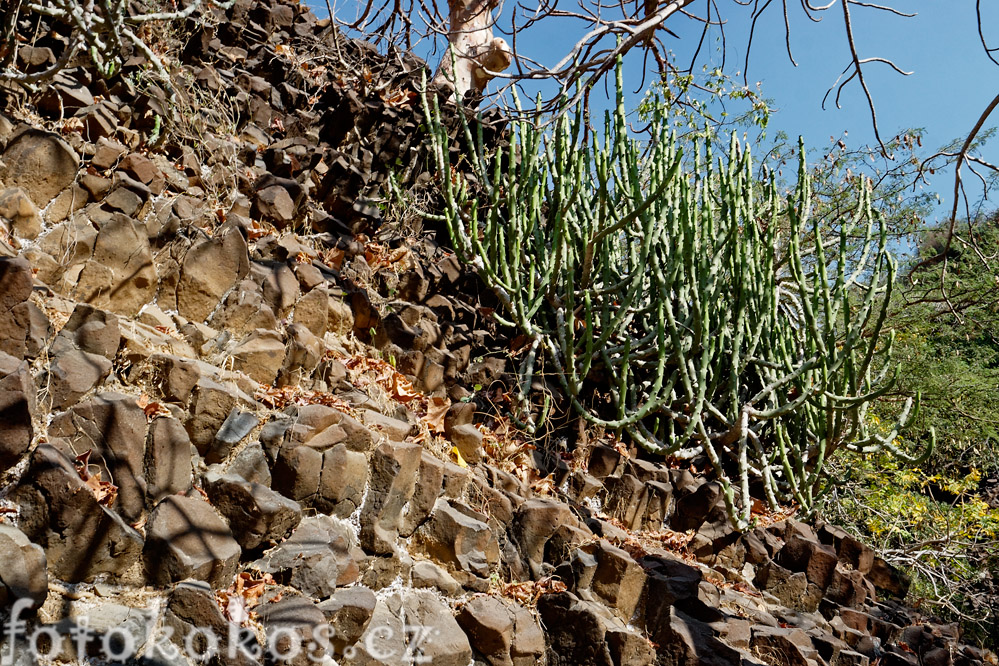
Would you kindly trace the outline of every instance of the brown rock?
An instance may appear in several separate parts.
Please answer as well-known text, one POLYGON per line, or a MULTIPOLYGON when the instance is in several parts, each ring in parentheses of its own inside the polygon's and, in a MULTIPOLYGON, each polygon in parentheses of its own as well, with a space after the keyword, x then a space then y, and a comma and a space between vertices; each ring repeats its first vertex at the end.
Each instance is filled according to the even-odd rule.
POLYGON ((100 393, 90 400, 75 405, 68 411, 55 417, 49 428, 50 435, 66 438, 76 452, 93 451, 88 463, 101 469, 103 479, 112 480, 118 487, 118 499, 114 507, 129 522, 136 522, 144 511, 146 490, 143 472, 145 454, 146 416, 134 397, 115 393, 100 393))
POLYGON ((595 558, 596 564, 591 575, 576 581, 577 589, 590 589, 595 598, 616 613, 626 622, 630 621, 640 601, 646 579, 643 569, 626 551, 611 545, 603 539, 582 548, 583 552, 587 552, 595 558))
POLYGON ((531 613, 522 607, 502 601, 495 597, 482 595, 475 597, 463 606, 456 619, 468 636, 471 645, 476 652, 482 655, 490 666, 532 666, 542 662, 545 649, 544 635, 531 613))
POLYGON ((261 604, 255 609, 267 637, 268 653, 275 662, 289 666, 308 666, 322 662, 326 652, 319 639, 330 634, 325 632, 328 628, 324 614, 313 601, 302 596, 280 596, 261 604))
POLYGON ((838 561, 837 553, 832 548, 793 534, 777 554, 776 559, 778 563, 792 571, 805 571, 808 580, 824 589, 828 586, 838 561))
POLYGON ((363 409, 360 415, 364 424, 375 431, 384 434, 385 437, 394 442, 403 442, 413 431, 414 426, 407 421, 395 418, 370 409, 363 409))
POLYGON ((112 367, 111 361, 101 355, 93 354, 74 348, 68 348, 54 356, 46 376, 49 389, 49 397, 52 409, 64 409, 78 402, 80 398, 93 389, 107 377, 112 367))
POLYGON ((483 446, 483 435, 473 424, 464 424, 455 426, 450 429, 449 437, 453 445, 457 447, 463 459, 470 463, 476 463, 481 461, 484 453, 483 446))
POLYGON ((130 153, 120 162, 120 169, 124 170, 134 177, 140 182, 149 187, 152 194, 161 194, 165 187, 165 179, 164 175, 148 157, 138 153, 130 153))
MULTIPOLYGON (((99 574, 110 574, 114 580, 126 573, 140 560, 143 538, 116 513, 99 504, 91 489, 85 484, 68 456, 51 444, 41 444, 34 451, 29 468, 12 497, 22 508, 21 528, 32 541, 45 547, 49 570, 53 576, 68 582, 90 581, 99 574)), ((72 453, 68 446, 63 445, 66 452, 72 453)))
POLYGON ((294 220, 297 210, 295 203, 284 187, 274 185, 257 192, 255 199, 256 208, 261 216, 274 222, 280 228, 286 226, 294 220))
POLYGON ((251 280, 242 280, 237 286, 228 293, 221 307, 213 313, 209 321, 212 326, 229 330, 236 334, 245 334, 255 329, 262 329, 275 330, 278 326, 277 320, 272 309, 264 300, 261 287, 251 280))
POLYGON ((161 501, 152 512, 147 523, 145 558, 148 573, 153 583, 165 585, 189 578, 208 581, 213 587, 223 587, 229 583, 235 572, 241 552, 238 544, 232 537, 228 527, 215 513, 206 501, 173 494, 161 501))
POLYGON ((246 243, 241 233, 231 230, 223 236, 205 240, 191 248, 183 259, 180 278, 177 287, 177 304, 179 313, 184 317, 195 322, 204 322, 232 286, 244 278, 249 273, 249 262, 246 243))
POLYGON ((107 359, 113 359, 117 353, 121 342, 121 335, 118 319, 115 315, 88 305, 78 304, 74 309, 69 319, 60 331, 53 346, 64 347, 64 341, 85 352, 102 356, 107 359))
POLYGON ((338 588, 354 584, 360 578, 360 570, 355 551, 351 546, 353 536, 346 525, 327 516, 319 515, 304 518, 290 537, 255 563, 254 567, 261 571, 269 573, 311 597, 322 599, 331 597, 338 588))
POLYGON ((32 420, 36 412, 36 389, 27 362, 22 362, 13 372, 0 379, 0 470, 5 470, 16 464, 29 449, 34 433, 32 420))
POLYGON ((231 355, 234 369, 242 371, 257 382, 270 385, 274 384, 278 373, 281 369, 285 359, 286 351, 285 345, 277 331, 262 329, 256 329, 240 342, 232 351, 231 355))
MULTIPOLYGON (((571 593, 544 594, 538 602, 539 617, 546 628, 550 658, 548 663, 557 666, 581 665, 596 666, 649 666, 656 661, 656 653, 647 640, 597 603, 581 600, 571 593)), ((663 663, 673 666, 690 663, 707 664, 711 661, 671 661, 669 651, 659 653, 666 659, 663 663)))
POLYGON ((222 384, 207 377, 202 377, 195 386, 189 408, 190 414, 185 426, 191 440, 202 456, 208 455, 210 449, 215 443, 216 435, 235 406, 247 410, 256 410, 256 404, 253 399, 231 383, 222 384))
POLYGON ((85 264, 73 293, 78 300, 128 316, 135 315, 147 303, 152 301, 157 288, 157 276, 144 225, 122 215, 116 215, 99 230, 91 260, 85 264))
POLYGON ((317 493, 316 506, 319 510, 343 517, 350 516, 361 505, 368 477, 368 459, 363 453, 349 450, 345 444, 339 443, 322 453, 322 468, 317 493))
MULTIPOLYGON (((810 666, 810 662, 792 635, 796 632, 804 633, 799 629, 790 629, 775 627, 758 626, 754 628, 752 638, 751 647, 755 655, 768 664, 775 666, 810 666)), ((810 642, 806 634, 803 639, 810 642)))
POLYGON ((110 191, 113 184, 112 179, 87 173, 80 177, 79 185, 88 192, 93 201, 99 202, 105 200, 104 199, 110 191))
POLYGON ((350 305, 344 301, 342 297, 330 295, 328 301, 328 330, 342 336, 348 335, 354 329, 354 317, 350 305))
POLYGON ((0 217, 8 220, 11 229, 17 238, 30 240, 36 238, 42 231, 42 222, 39 210, 25 191, 18 187, 11 187, 0 192, 0 217))
POLYGON ((24 325, 25 302, 31 296, 33 281, 31 267, 25 259, 2 257, 0 261, 0 351, 11 355, 18 359, 24 359, 27 354, 26 339, 29 333, 24 325))
POLYGON ((149 427, 144 463, 147 499, 152 505, 169 495, 186 492, 192 486, 192 448, 190 439, 181 422, 173 418, 156 418, 149 427))
POLYGON ((271 307, 277 317, 281 318, 287 315, 300 296, 300 288, 298 282, 290 268, 286 264, 281 264, 267 273, 262 285, 262 289, 265 302, 271 307))
POLYGON ((499 545, 489 526, 484 521, 472 516, 470 510, 461 511, 445 499, 438 499, 432 517, 417 533, 418 539, 428 554, 438 561, 450 565, 456 571, 467 572, 483 578, 488 577, 499 561, 499 545))
POLYGON ((318 338, 303 325, 295 323, 288 326, 286 330, 287 338, 286 354, 278 383, 282 386, 291 385, 300 385, 318 366, 324 349, 322 341, 318 338))
POLYGON ((301 509, 297 503, 284 497, 267 487, 230 475, 223 476, 209 472, 205 477, 205 488, 212 503, 228 522, 236 540, 243 549, 254 550, 272 545, 280 541, 299 524, 302 518, 301 509))
POLYGON ((114 140, 105 138, 100 138, 97 143, 97 148, 91 163, 95 168, 103 170, 109 169, 116 165, 124 156, 128 151, 127 147, 114 140))
POLYGON ((294 318, 294 323, 305 326, 314 335, 321 338, 325 335, 328 325, 328 306, 329 296, 323 291, 316 288, 307 293, 295 303, 294 318))
POLYGON ((423 447, 413 444, 383 443, 372 454, 369 488, 366 500, 361 511, 361 544, 367 550, 380 554, 389 554, 395 552, 395 542, 401 525, 403 508, 413 495, 423 447))
POLYGON ((431 515, 437 500, 443 492, 443 487, 445 476, 445 463, 425 449, 421 455, 420 466, 418 472, 418 479, 413 496, 408 503, 400 533, 403 537, 408 537, 431 515))
POLYGON ((145 200, 135 188, 128 187, 124 182, 119 181, 117 185, 112 188, 103 200, 103 203, 109 210, 116 211, 130 217, 143 217, 139 213, 145 200))
POLYGON ((7 605, 18 599, 30 599, 32 608, 38 608, 45 602, 48 592, 48 581, 45 552, 40 546, 32 543, 25 534, 12 525, 0 524, 0 559, 4 563, 0 570, 0 602, 7 605))
POLYGON ((39 208, 43 208, 60 192, 71 185, 76 176, 80 161, 75 151, 62 139, 56 134, 35 129, 27 128, 9 141, 2 155, 2 166, 0 166, 0 180, 10 187, 21 187, 39 208))
POLYGON ((278 451, 272 471, 273 478, 272 482, 273 488, 288 498, 307 504, 313 501, 319 490, 323 464, 323 453, 307 446, 292 444, 288 444, 281 447, 278 451))
POLYGON ((561 525, 575 523, 568 505, 554 500, 535 498, 526 501, 518 508, 511 534, 512 538, 519 544, 520 553, 526 561, 533 578, 541 578, 546 545, 561 525))
POLYGON ((363 586, 356 586, 339 590, 329 599, 319 604, 327 620, 334 629, 333 643, 338 655, 342 654, 347 647, 356 643, 360 639, 371 620, 376 605, 377 599, 373 591, 363 586))
POLYGON ((905 574, 879 557, 875 557, 870 570, 866 575, 867 579, 878 589, 896 598, 904 598, 908 591, 911 581, 905 574))

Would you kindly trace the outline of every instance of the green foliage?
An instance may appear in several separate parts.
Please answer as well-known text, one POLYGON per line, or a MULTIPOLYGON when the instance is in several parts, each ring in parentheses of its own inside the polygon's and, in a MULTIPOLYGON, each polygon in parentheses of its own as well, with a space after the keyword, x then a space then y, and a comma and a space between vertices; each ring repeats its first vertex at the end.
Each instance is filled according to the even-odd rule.
POLYGON ((870 429, 866 415, 870 402, 891 388, 890 343, 880 337, 893 286, 895 266, 887 247, 887 228, 862 187, 857 205, 830 240, 812 211, 811 179, 799 147, 798 181, 791 192, 781 193, 772 174, 758 182, 750 154, 733 135, 725 154, 715 159, 713 142, 687 144, 688 172, 679 143, 669 132, 672 119, 663 103, 645 106, 655 140, 645 147, 628 134, 618 72, 618 108, 606 115, 602 133, 588 131, 581 110, 562 116, 551 131, 543 132, 527 121, 514 122, 508 148, 491 153, 464 123, 474 185, 454 172, 437 104, 425 101, 445 203, 443 216, 457 251, 496 293, 504 306, 500 321, 518 327, 531 343, 521 362, 521 419, 533 428, 529 391, 539 366, 557 377, 568 400, 590 423, 624 432, 650 451, 679 458, 707 455, 723 487, 731 521, 740 529, 750 523, 750 482, 760 482, 772 507, 790 499, 810 510, 819 491, 827 458, 843 447, 863 452, 886 450, 915 462, 894 441, 914 411, 907 400, 896 423, 883 434, 870 429), (601 408, 593 398, 599 390, 610 395, 611 408, 601 408))
POLYGON ((837 485, 825 498, 821 510, 825 518, 856 534, 894 564, 907 570, 914 580, 909 594, 913 603, 942 618, 961 622, 969 638, 994 649, 995 637, 990 635, 999 599, 994 572, 999 564, 999 511, 985 502, 977 493, 981 472, 973 467, 961 476, 932 475, 887 456, 862 456, 850 453, 831 463, 831 474, 837 478, 837 485))
MULTIPOLYGON (((995 503, 999 472, 999 318, 996 274, 987 261, 999 248, 999 226, 994 215, 965 226, 977 249, 955 242, 946 250, 946 226, 928 229, 922 235, 921 249, 903 275, 886 326, 895 333, 895 356, 902 368, 894 399, 922 392, 922 410, 906 433, 910 439, 928 438, 932 427, 939 446, 921 466, 902 465, 885 456, 846 456, 834 465, 837 484, 821 508, 826 517, 860 534, 894 563, 908 569, 914 577, 913 596, 942 616, 960 621, 980 641, 995 648, 995 637, 990 635, 999 601, 995 578, 999 565, 999 511, 986 502, 986 492, 995 503)), ((878 405, 869 415, 873 421, 886 414, 887 405, 878 405)))

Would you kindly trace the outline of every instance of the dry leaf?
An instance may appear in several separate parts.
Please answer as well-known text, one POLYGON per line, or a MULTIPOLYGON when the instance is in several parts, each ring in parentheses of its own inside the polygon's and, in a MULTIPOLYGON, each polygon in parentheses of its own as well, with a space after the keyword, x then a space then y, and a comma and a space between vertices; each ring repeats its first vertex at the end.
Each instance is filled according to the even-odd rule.
POLYGON ((91 473, 89 459, 92 453, 92 448, 74 458, 74 465, 80 477, 97 500, 100 505, 109 508, 113 505, 117 495, 118 487, 108 481, 102 481, 102 470, 95 465, 96 472, 91 473))
POLYGON ((231 586, 217 595, 219 605, 226 617, 233 622, 243 625, 250 620, 249 610, 258 605, 267 587, 275 585, 273 577, 267 572, 255 578, 250 572, 241 572, 231 586))
POLYGON ((169 417, 173 414, 165 406, 158 402, 152 402, 142 407, 147 419, 149 423, 157 417, 169 417))
POLYGON ((439 434, 444 433, 444 421, 447 413, 451 405, 451 401, 445 397, 431 397, 427 407, 427 412, 423 419, 432 433, 439 434))

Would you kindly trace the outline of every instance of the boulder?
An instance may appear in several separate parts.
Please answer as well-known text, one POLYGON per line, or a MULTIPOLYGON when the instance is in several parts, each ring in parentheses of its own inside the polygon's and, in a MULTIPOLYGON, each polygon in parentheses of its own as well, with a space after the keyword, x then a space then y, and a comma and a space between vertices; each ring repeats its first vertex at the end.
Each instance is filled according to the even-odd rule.
MULTIPOLYGON (((252 657, 254 653, 259 654, 265 646, 259 645, 253 632, 227 620, 220 609, 212 587, 204 581, 190 579, 179 582, 170 593, 164 618, 164 628, 172 630, 174 639, 178 648, 185 649, 183 642, 186 636, 197 636, 199 632, 211 632, 219 638, 226 657, 226 666, 260 666, 260 662, 252 657), (241 639, 241 650, 235 650, 235 655, 230 655, 227 650, 229 638, 241 639)), ((207 648, 192 641, 192 645, 197 649, 207 648)), ((155 661, 147 666, 161 666, 161 662, 155 661)))
POLYGON ((80 162, 79 155, 57 134, 27 127, 8 142, 0 160, 0 180, 10 187, 19 187, 25 191, 38 208, 43 208, 60 192, 71 185, 76 177, 80 162))
POLYGON ((15 237, 30 240, 35 239, 42 231, 42 222, 39 209, 24 190, 18 187, 13 187, 0 191, 0 218, 4 218, 9 221, 10 227, 15 237))
POLYGON ((286 264, 279 264, 266 274, 262 283, 262 291, 265 302, 269 305, 277 317, 281 318, 286 316, 297 301, 300 295, 300 289, 298 281, 293 272, 286 264))
MULTIPOLYGON (((539 600, 537 607, 540 619, 547 631, 546 637, 549 650, 548 666, 651 666, 656 660, 656 653, 649 641, 612 614, 600 604, 583 600, 568 592, 543 595, 539 600)), ((671 666, 689 663, 709 663, 696 661, 669 661, 669 652, 664 655, 671 666)))
POLYGON ((166 585, 188 578, 203 580, 215 587, 223 587, 229 584, 235 572, 241 552, 229 529, 208 503, 202 500, 173 494, 162 500, 151 513, 146 526, 146 545, 144 553, 147 571, 150 579, 155 584, 166 585))
POLYGON ((526 563, 533 578, 540 578, 543 574, 545 547, 561 525, 575 523, 569 505, 554 500, 539 498, 535 498, 526 501, 518 508, 513 526, 511 528, 511 537, 519 546, 519 550, 526 563))
POLYGON ((235 334, 242 335, 256 329, 273 330, 277 328, 277 320, 271 307, 265 302, 260 286, 251 280, 241 280, 237 286, 228 293, 221 307, 212 314, 209 323, 213 326, 230 330, 235 334))
POLYGON ((192 454, 192 447, 189 436, 179 420, 172 418, 155 418, 149 427, 144 463, 147 499, 152 506, 168 495, 185 492, 191 487, 193 479, 192 454))
POLYGON ((107 574, 115 581, 128 573, 141 558, 143 538, 115 512, 102 505, 108 498, 102 495, 99 499, 94 490, 84 482, 68 455, 71 450, 64 442, 59 448, 51 444, 41 444, 33 451, 29 468, 11 497, 21 506, 21 528, 31 540, 45 548, 49 571, 53 576, 68 582, 88 581, 101 574, 107 574))
POLYGON ((328 305, 329 297, 326 292, 320 289, 313 289, 297 300, 294 307, 294 323, 304 326, 315 336, 322 338, 327 331, 329 318, 328 305))
POLYGON ((344 523, 328 516, 318 515, 304 518, 290 537, 252 565, 259 570, 271 574, 279 581, 317 599, 326 599, 332 597, 338 588, 353 584, 360 578, 360 571, 354 537, 349 527, 344 523))
POLYGON ((301 509, 297 503, 260 484, 247 481, 238 476, 217 474, 210 472, 204 478, 205 488, 212 503, 228 522, 236 540, 243 549, 254 550, 267 547, 281 540, 298 525, 302 518, 301 509))
POLYGON ((32 543, 24 533, 16 527, 6 524, 0 524, 0 559, 3 563, 0 572, 0 605, 5 607, 17 599, 30 599, 32 608, 39 608, 48 596, 48 582, 45 553, 42 547, 32 543))
POLYGON ((257 382, 270 385, 274 384, 276 378, 284 363, 286 352, 285 345, 279 333, 273 330, 261 329, 256 329, 240 342, 231 352, 233 368, 244 372, 257 382))
POLYGON ((281 595, 261 604, 255 610, 264 632, 269 660, 289 666, 308 666, 312 664, 322 663, 327 651, 332 652, 332 645, 327 647, 331 633, 324 614, 314 602, 302 596, 292 595, 281 595))
POLYGON ((112 362, 103 356, 72 348, 68 348, 54 355, 46 376, 49 389, 49 398, 52 409, 64 409, 78 402, 81 398, 104 380, 108 375, 112 367, 112 362))
POLYGON ((14 258, 0 257, 0 351, 11 355, 18 359, 24 359, 27 354, 26 340, 28 336, 28 330, 25 324, 25 303, 31 295, 34 281, 31 266, 24 258, 14 258))
POLYGON ((34 433, 33 419, 36 414, 36 388, 27 362, 21 362, 14 371, 0 379, 0 471, 5 470, 17 463, 29 449, 34 433))
POLYGON ((464 605, 455 619, 468 636, 472 648, 490 666, 532 666, 543 662, 545 650, 545 638, 539 625, 530 612, 518 605, 509 603, 492 596, 479 595, 464 605))
POLYGON ((449 565, 456 571, 465 572, 484 578, 489 576, 499 561, 499 545, 491 529, 484 521, 472 516, 470 510, 461 510, 444 499, 438 499, 432 517, 417 533, 418 540, 429 555, 438 561, 449 565))
POLYGON ((177 308, 181 316, 194 322, 204 322, 231 288, 249 273, 249 261, 245 239, 239 231, 231 230, 223 235, 202 241, 190 249, 184 256, 176 292, 177 308))
POLYGON ((275 185, 263 189, 257 192, 255 199, 256 208, 260 216, 273 222, 279 228, 283 228, 292 222, 296 216, 297 208, 294 201, 284 187, 275 185))
POLYGON ((370 622, 375 610, 377 599, 373 591, 363 586, 353 586, 336 591, 329 599, 320 603, 319 607, 334 630, 333 643, 337 656, 342 655, 346 648, 358 642, 370 622))
POLYGON ((89 400, 76 404, 67 411, 56 416, 49 427, 50 435, 62 437, 78 452, 92 451, 87 464, 100 468, 104 479, 113 481, 118 488, 118 500, 115 507, 124 518, 131 522, 138 521, 145 508, 146 485, 143 473, 147 424, 145 413, 134 397, 116 393, 99 393, 89 400))
POLYGON ((473 424, 463 424, 452 427, 448 436, 452 444, 457 447, 463 459, 469 463, 476 463, 481 461, 484 455, 483 446, 483 434, 473 424))
POLYGON ((65 347, 65 343, 90 354, 100 355, 109 360, 114 358, 119 348, 122 339, 118 317, 111 313, 86 304, 78 304, 75 308, 54 342, 53 347, 57 353, 65 347))
POLYGON ((455 620, 449 608, 441 603, 432 593, 424 590, 406 590, 391 594, 377 601, 367 628, 350 650, 346 650, 340 663, 346 666, 374 666, 379 663, 388 666, 401 666, 415 661, 442 666, 468 666, 473 654, 467 637, 455 620))
POLYGON ((402 523, 402 510, 413 495, 423 447, 413 444, 383 443, 372 454, 368 495, 361 510, 361 544, 365 549, 378 554, 388 554, 395 552, 395 542, 402 523))
POLYGON ((369 473, 368 459, 363 453, 349 450, 345 444, 339 443, 322 453, 322 466, 315 504, 317 509, 337 516, 346 517, 354 513, 362 504, 369 473))
POLYGON ((248 411, 256 410, 256 404, 252 398, 247 395, 231 382, 221 383, 203 375, 198 380, 194 387, 189 405, 189 415, 185 425, 192 442, 202 456, 207 456, 216 442, 216 436, 235 407, 248 411))
POLYGON ((85 263, 73 293, 76 299, 123 315, 130 316, 137 314, 142 307, 153 300, 157 287, 157 275, 148 241, 145 225, 123 214, 117 214, 102 226, 97 236, 91 259, 85 263))

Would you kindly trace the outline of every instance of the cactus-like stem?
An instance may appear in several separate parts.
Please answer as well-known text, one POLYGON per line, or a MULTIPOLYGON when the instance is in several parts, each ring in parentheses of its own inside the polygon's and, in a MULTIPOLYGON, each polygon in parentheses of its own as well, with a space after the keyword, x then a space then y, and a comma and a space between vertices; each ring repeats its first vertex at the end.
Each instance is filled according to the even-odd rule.
POLYGON ((490 153, 457 101, 474 186, 451 169, 448 135, 441 122, 437 98, 424 100, 444 201, 444 215, 455 249, 496 293, 503 307, 499 317, 523 331, 531 345, 520 367, 519 420, 533 430, 529 393, 538 362, 557 378, 571 405, 589 422, 622 432, 650 451, 679 458, 706 455, 720 483, 731 523, 741 530, 751 523, 751 482, 760 481, 769 506, 792 500, 809 511, 820 493, 825 461, 843 447, 866 452, 882 449, 913 460, 894 443, 900 429, 913 419, 909 404, 887 435, 868 433, 867 406, 891 387, 890 336, 881 336, 896 267, 888 251, 886 228, 865 190, 853 216, 840 222, 836 238, 811 215, 812 194, 802 148, 795 191, 781 197, 774 177, 757 180, 749 150, 733 137, 724 155, 716 158, 710 146, 694 146, 687 161, 671 135, 663 107, 652 112, 652 145, 642 146, 628 134, 619 72, 617 107, 606 115, 603 134, 584 133, 582 111, 565 115, 544 133, 525 120, 513 120, 508 147, 490 153), (611 396, 614 408, 596 410, 586 388, 596 381, 611 396))

